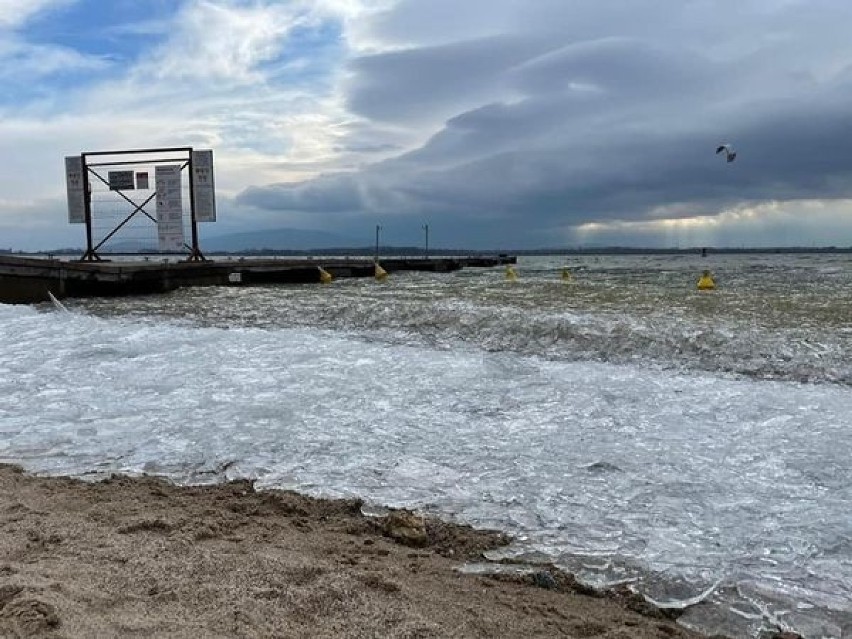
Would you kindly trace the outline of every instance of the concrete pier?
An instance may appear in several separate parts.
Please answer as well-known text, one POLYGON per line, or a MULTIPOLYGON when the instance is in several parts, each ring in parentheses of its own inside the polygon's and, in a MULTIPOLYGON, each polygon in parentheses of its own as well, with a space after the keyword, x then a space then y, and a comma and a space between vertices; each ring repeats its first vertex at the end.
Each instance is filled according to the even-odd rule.
MULTIPOLYGON (((227 258, 196 262, 179 261, 157 257, 146 261, 117 261, 85 262, 0 255, 0 303, 35 303, 49 300, 49 292, 58 298, 75 297, 105 297, 161 293, 188 286, 236 286, 278 284, 307 284, 320 282, 320 267, 336 278, 373 277, 375 264, 372 258, 327 258, 239 259, 227 258)), ((380 265, 389 273, 406 270, 413 271, 449 272, 468 267, 489 267, 516 262, 512 255, 439 258, 380 258, 380 265)))

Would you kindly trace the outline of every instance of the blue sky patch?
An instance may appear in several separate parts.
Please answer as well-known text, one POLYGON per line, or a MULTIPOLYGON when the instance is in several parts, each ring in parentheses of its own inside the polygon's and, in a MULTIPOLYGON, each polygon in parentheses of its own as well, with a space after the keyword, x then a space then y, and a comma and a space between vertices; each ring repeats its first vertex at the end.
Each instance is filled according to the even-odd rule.
POLYGON ((319 26, 299 27, 292 29, 277 58, 260 65, 260 70, 268 72, 278 83, 286 83, 292 86, 309 86, 328 88, 328 83, 344 52, 341 26, 338 21, 323 21, 319 26))
POLYGON ((179 2, 164 0, 113 0, 106 2, 99 0, 80 0, 74 3, 37 16, 25 25, 20 32, 21 36, 34 43, 59 45, 75 50, 85 55, 104 57, 119 62, 130 62, 136 60, 145 52, 165 40, 168 21, 177 13, 181 6, 179 2))

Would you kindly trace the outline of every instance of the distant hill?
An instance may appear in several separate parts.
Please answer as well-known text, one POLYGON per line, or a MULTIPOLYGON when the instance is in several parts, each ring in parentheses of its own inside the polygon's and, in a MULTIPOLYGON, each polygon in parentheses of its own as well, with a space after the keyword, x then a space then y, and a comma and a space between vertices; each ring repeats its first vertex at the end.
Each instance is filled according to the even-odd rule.
POLYGON ((256 251, 265 249, 276 250, 302 250, 338 247, 359 244, 351 238, 323 231, 288 229, 270 229, 271 230, 235 233, 209 237, 205 235, 201 237, 200 244, 203 251, 225 251, 229 252, 250 251, 256 251))

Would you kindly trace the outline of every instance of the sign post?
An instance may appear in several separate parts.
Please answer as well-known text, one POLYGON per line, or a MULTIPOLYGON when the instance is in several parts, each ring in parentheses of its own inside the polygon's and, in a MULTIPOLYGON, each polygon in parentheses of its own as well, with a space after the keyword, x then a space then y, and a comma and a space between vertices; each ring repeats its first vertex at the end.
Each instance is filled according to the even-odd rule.
POLYGON ((81 259, 85 261, 102 260, 97 251, 120 230, 137 229, 145 217, 157 226, 157 247, 159 252, 183 252, 189 249, 188 261, 205 261, 199 246, 197 222, 216 222, 215 188, 212 150, 195 150, 190 147, 173 147, 168 148, 89 152, 65 158, 66 180, 69 223, 84 223, 86 227, 86 251, 81 259), (115 215, 116 203, 121 204, 122 200, 132 207, 131 212, 95 245, 93 239, 92 183, 100 189, 95 194, 96 212, 101 229, 104 222, 101 216, 115 215), (191 246, 186 244, 184 238, 184 197, 182 193, 186 185, 189 191, 189 221, 192 235, 191 246), (149 191, 151 187, 149 180, 151 166, 154 174, 154 192, 149 195, 126 193, 132 191, 149 191), (156 216, 145 209, 156 198, 156 216), (101 167, 111 167, 104 176, 101 167), (187 180, 183 181, 183 172, 186 168, 187 180), (91 162, 93 155, 100 161, 91 162))

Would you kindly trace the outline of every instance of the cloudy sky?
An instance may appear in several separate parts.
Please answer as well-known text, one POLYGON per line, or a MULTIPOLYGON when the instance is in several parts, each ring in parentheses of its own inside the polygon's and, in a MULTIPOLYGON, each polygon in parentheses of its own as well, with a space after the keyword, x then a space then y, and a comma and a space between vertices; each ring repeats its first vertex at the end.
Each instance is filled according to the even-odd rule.
POLYGON ((63 156, 89 151, 187 145, 215 150, 218 222, 202 227, 202 238, 240 231, 285 228, 329 231, 369 246, 380 223, 383 243, 420 244, 427 223, 432 246, 484 248, 570 247, 580 245, 701 246, 852 245, 852 4, 843 0, 110 0, 0 0, 0 248, 36 249, 83 245, 83 229, 67 224, 63 156), (724 141, 739 152, 733 164, 713 152, 724 141))

